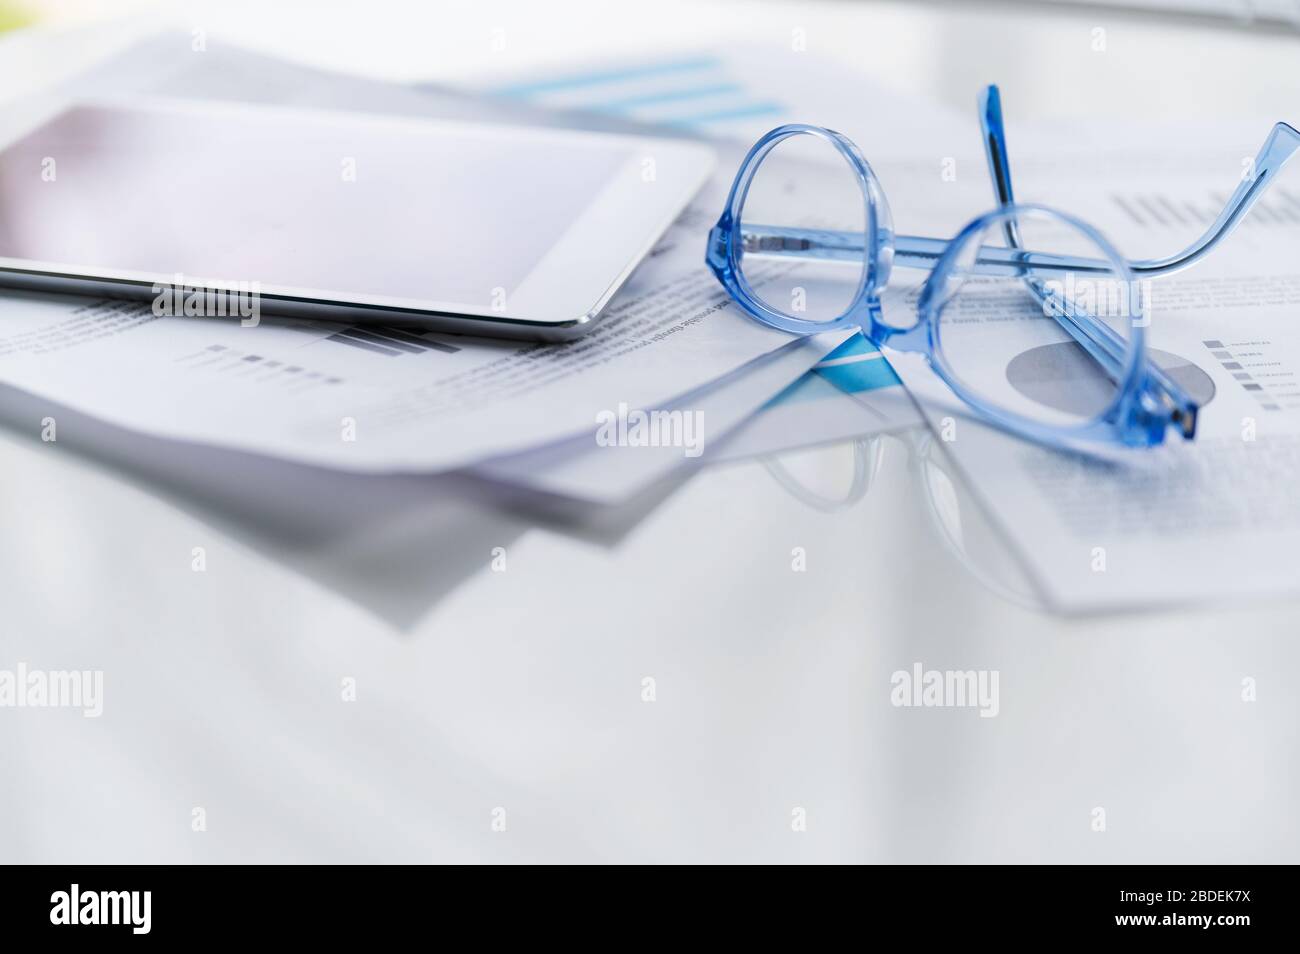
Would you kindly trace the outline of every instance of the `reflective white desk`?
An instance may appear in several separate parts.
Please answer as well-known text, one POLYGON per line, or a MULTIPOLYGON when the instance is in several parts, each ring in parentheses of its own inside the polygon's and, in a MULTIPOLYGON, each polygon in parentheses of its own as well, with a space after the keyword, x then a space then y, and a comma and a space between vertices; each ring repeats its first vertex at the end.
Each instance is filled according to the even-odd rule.
MULTIPOLYGON (((405 488, 399 501, 372 499, 362 484, 330 485, 328 506, 356 515, 348 532, 321 532, 310 516, 328 492, 309 491, 301 513, 256 502, 257 464, 237 487, 204 486, 202 453, 190 481, 158 481, 146 464, 42 442, 19 397, 5 391, 10 423, 0 434, 4 522, 0 561, 6 605, 0 665, 104 670, 104 715, 90 720, 71 710, 0 709, 0 859, 43 862, 428 861, 1295 861, 1300 613, 1291 603, 1069 620, 1042 613, 968 496, 914 437, 889 437, 705 470, 658 501, 586 528, 536 519, 454 479, 405 488), (918 663, 929 669, 998 671, 999 713, 891 705, 891 675, 918 663), (1242 701, 1242 679, 1256 680, 1257 701, 1242 701), (194 547, 203 547, 206 570, 193 571, 194 547)), ((965 107, 979 84, 996 77, 1025 116, 1096 115, 1104 102, 1152 118, 1232 113, 1238 95, 1282 117, 1300 110, 1299 39, 1107 14, 954 4, 698 5, 449 5, 444 12, 372 2, 361 21, 351 5, 224 3, 167 13, 305 60, 399 77, 449 80, 484 68, 469 40, 502 26, 538 64, 721 36, 724 29, 787 32, 795 21, 879 79, 965 107), (1101 70, 1087 43, 1095 25, 1106 26, 1116 65, 1101 70)))

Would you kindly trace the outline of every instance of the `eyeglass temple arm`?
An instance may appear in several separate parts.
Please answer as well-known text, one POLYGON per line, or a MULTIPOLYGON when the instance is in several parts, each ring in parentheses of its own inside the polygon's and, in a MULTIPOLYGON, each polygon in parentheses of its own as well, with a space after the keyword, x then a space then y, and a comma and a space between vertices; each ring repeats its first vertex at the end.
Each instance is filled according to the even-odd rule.
MULTIPOLYGON (((1056 306, 1057 320, 1080 346, 1100 362, 1112 379, 1118 381, 1126 344, 1111 327, 1086 315, 1060 309, 1061 296, 1038 277, 1026 276, 1023 283, 1043 306, 1056 306)), ((1005 207, 1014 203, 1012 183, 999 91, 996 85, 989 85, 981 94, 979 102, 980 119, 991 178, 999 205, 1005 207)), ((1151 386, 1145 393, 1181 431, 1189 440, 1195 434, 1199 408, 1195 401, 1154 362, 1147 361, 1146 374, 1151 386)), ((1189 265, 1207 251, 1232 228, 1253 202, 1252 198, 1247 202, 1238 202, 1235 217, 1228 222, 1233 202, 1202 238, 1178 255, 1166 259, 1127 262, 1135 276, 1162 274, 1189 265)), ((1004 233, 1008 247, 1021 248, 1017 219, 1011 218, 1004 221, 1004 233)), ((1267 155, 1278 131, 1276 126, 1260 156, 1267 155)), ((1281 161, 1290 155, 1293 145, 1281 161)))
MULTIPOLYGON (((1201 237, 1176 254, 1158 259, 1129 260, 1128 264, 1138 278, 1168 274, 1195 263, 1235 228, 1276 178, 1279 171, 1300 146, 1300 131, 1281 121, 1275 125, 1254 161, 1254 174, 1240 183, 1219 216, 1201 237)), ((745 254, 832 261, 861 262, 865 246, 862 232, 793 228, 744 223, 740 231, 745 254)), ((1015 275, 1028 264, 1034 271, 1052 272, 1102 270, 1108 267, 1096 259, 1018 251, 1021 241, 1015 220, 1003 224, 1009 248, 982 247, 973 269, 978 274, 1015 275)), ((1000 97, 995 86, 989 86, 981 95, 981 118, 991 176, 1000 205, 1013 203, 1014 197, 1001 115, 1000 97)), ((949 244, 945 239, 882 233, 879 237, 882 247, 893 241, 894 266, 931 268, 949 244)))
MULTIPOLYGON (((1050 288, 1040 276, 1043 272, 1041 268, 1023 274, 1024 285, 1043 306, 1059 306, 1048 310, 1068 333, 1103 366, 1113 380, 1118 380, 1123 368, 1127 345, 1116 332, 1104 323, 1074 309, 1058 307, 1064 304, 1059 294, 1050 288)), ((1014 196, 999 88, 991 84, 981 91, 978 102, 981 127, 986 156, 998 206, 1004 208, 1014 204, 1014 196)), ((1003 229, 1006 245, 1012 249, 1022 249, 1018 218, 1004 219, 1003 229)), ((1073 272, 1077 260, 1066 265, 1073 272)), ((1033 253, 1021 252, 1021 256, 1030 257, 1033 253)), ((976 264, 983 255, 977 254, 976 264)), ((1102 264, 1104 270, 1109 271, 1109 267, 1102 264)))
MULTIPOLYGON (((1234 229, 1268 188, 1286 163, 1300 146, 1300 132, 1285 122, 1278 122, 1273 128, 1241 181, 1217 218, 1201 236, 1181 251, 1164 258, 1129 260, 1128 264, 1137 277, 1154 277, 1183 269, 1199 260, 1234 229)), ((990 175, 999 204, 1006 205, 1014 202, 999 91, 996 85, 990 85, 980 94, 979 111, 990 175)), ((1015 220, 1008 220, 1003 228, 1009 245, 1018 247, 1020 243, 1015 220)))
MULTIPOLYGON (((988 85, 979 95, 979 109, 981 128, 990 175, 999 207, 1015 203, 1001 107, 1000 92, 996 85, 988 85)), ((1021 247, 1017 220, 1009 219, 1004 222, 1003 229, 1008 246, 1015 248, 1021 247)))
MULTIPOLYGON (((760 224, 744 224, 740 231, 742 247, 746 255, 817 261, 838 261, 859 264, 864 260, 865 241, 862 232, 775 226, 760 224)), ((982 246, 968 270, 976 275, 1022 277, 1027 271, 1035 273, 1113 273, 1113 266, 1097 258, 1036 252, 998 246, 982 246)), ((893 246, 893 266, 932 269, 951 243, 947 238, 886 234, 881 235, 882 242, 893 246)))
POLYGON ((1130 268, 1141 277, 1145 277, 1167 274, 1189 266, 1205 255, 1220 241, 1231 233, 1273 182, 1279 172, 1300 146, 1300 131, 1285 122, 1278 122, 1272 129, 1256 157, 1248 175, 1240 182, 1216 220, 1203 235, 1181 251, 1165 258, 1130 261, 1130 268))

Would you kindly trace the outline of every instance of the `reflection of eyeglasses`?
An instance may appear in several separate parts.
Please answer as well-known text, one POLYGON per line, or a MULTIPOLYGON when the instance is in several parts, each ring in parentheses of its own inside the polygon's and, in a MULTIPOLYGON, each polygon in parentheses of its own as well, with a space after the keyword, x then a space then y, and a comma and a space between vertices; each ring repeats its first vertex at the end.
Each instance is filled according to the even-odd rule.
POLYGON ((954 478, 940 443, 923 426, 899 433, 855 440, 852 444, 852 470, 849 488, 842 493, 832 497, 803 483, 778 456, 763 457, 758 460, 778 484, 799 502, 824 513, 847 511, 859 504, 870 492, 883 465, 886 443, 902 447, 907 453, 909 469, 918 482, 930 521, 941 543, 960 566, 991 591, 1009 601, 1037 611, 1046 608, 1000 534, 994 530, 982 508, 976 504, 961 480, 954 478))
POLYGON ((738 171, 722 215, 710 233, 706 259, 719 280, 750 317, 784 331, 807 334, 857 325, 877 345, 921 353, 955 394, 992 423, 1048 444, 1063 446, 1083 441, 1111 441, 1136 447, 1161 444, 1171 424, 1186 438, 1194 437, 1198 404, 1161 368, 1146 358, 1147 300, 1139 280, 1170 273, 1192 265, 1235 228, 1300 144, 1300 132, 1283 122, 1274 127, 1245 178, 1207 232, 1179 253, 1162 259, 1127 260, 1094 228, 1075 217, 1045 206, 1014 203, 998 89, 990 85, 980 97, 980 119, 998 207, 972 221, 951 240, 896 234, 880 182, 856 146, 839 132, 793 123, 770 131, 752 147, 738 171), (917 301, 917 321, 907 327, 884 322, 880 299, 894 265, 931 270, 917 301))

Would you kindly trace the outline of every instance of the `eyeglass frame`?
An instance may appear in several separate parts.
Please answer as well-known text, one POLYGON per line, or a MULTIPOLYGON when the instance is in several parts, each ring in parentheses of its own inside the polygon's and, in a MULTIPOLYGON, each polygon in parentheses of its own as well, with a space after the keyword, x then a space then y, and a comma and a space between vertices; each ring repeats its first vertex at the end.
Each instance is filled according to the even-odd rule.
POLYGON ((1300 145, 1300 131, 1282 121, 1274 125, 1250 168, 1217 218, 1200 237, 1178 253, 1159 259, 1127 260, 1095 228, 1074 216, 1045 205, 1015 203, 998 87, 990 84, 979 96, 979 111, 983 141, 998 206, 968 223, 952 240, 895 234, 882 186, 866 159, 851 139, 824 127, 795 123, 773 129, 757 141, 741 163, 720 218, 709 233, 705 260, 717 279, 753 319, 788 333, 809 334, 855 326, 878 347, 921 354, 954 394, 993 424, 1051 446, 1071 447, 1101 441, 1135 447, 1159 446, 1172 426, 1188 441, 1194 437, 1199 406, 1165 371, 1146 358, 1145 337, 1149 314, 1130 315, 1130 339, 1120 339, 1108 325, 1072 306, 1054 308, 1043 274, 1106 266, 1132 289, 1136 278, 1168 275, 1194 264, 1233 231, 1300 145), (948 299, 943 294, 960 254, 973 239, 1000 225, 1007 247, 979 246, 977 263, 988 273, 1016 275, 1073 339, 1103 365, 1118 387, 1108 406, 1087 422, 1056 427, 1001 408, 965 386, 942 355, 938 319, 948 299), (742 229, 741 216, 751 182, 766 157, 779 143, 797 135, 812 135, 827 141, 851 166, 864 199, 865 226, 861 233, 814 229, 761 227, 761 232, 742 229), (829 322, 798 318, 770 309, 750 288, 739 263, 748 243, 766 256, 857 261, 863 266, 855 295, 843 313, 829 322), (1106 260, 1031 252, 1021 247, 1018 222, 1022 216, 1051 216, 1080 232, 1102 252, 1106 260), (930 269, 917 303, 915 324, 902 326, 885 323, 880 296, 895 266, 930 269))

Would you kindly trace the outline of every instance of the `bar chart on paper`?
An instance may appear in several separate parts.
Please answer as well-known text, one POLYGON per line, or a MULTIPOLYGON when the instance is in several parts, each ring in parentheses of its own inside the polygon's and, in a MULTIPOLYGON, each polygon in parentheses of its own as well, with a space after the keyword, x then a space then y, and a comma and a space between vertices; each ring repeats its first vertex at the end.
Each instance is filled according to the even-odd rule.
POLYGON ((236 377, 296 393, 343 383, 343 377, 313 368, 304 363, 217 343, 213 343, 196 351, 187 353, 177 359, 177 364, 191 370, 219 374, 225 377, 236 377))
POLYGON ((757 129, 764 131, 788 117, 788 106, 779 99, 756 91, 722 57, 711 55, 667 56, 617 65, 607 64, 578 72, 540 76, 488 90, 495 95, 552 109, 584 111, 588 113, 718 135, 746 135, 757 129))
MULTIPOLYGON (((1127 194, 1111 193, 1110 198, 1130 223, 1142 228, 1189 226, 1207 226, 1215 220, 1226 204, 1228 193, 1211 192, 1199 199, 1189 200, 1156 192, 1137 192, 1127 194)), ((1300 226, 1300 194, 1278 186, 1268 195, 1258 201, 1241 223, 1243 228, 1300 226)))
POLYGON ((1260 337, 1242 339, 1205 339, 1202 343, 1210 354, 1265 411, 1279 411, 1300 408, 1300 379, 1287 360, 1286 350, 1277 346, 1273 341, 1260 337))
POLYGON ((369 324, 365 328, 284 321, 273 327, 265 326, 256 338, 249 337, 250 346, 235 346, 228 334, 225 341, 206 344, 177 358, 177 363, 191 370, 240 378, 247 382, 299 393, 352 380, 358 375, 364 377, 375 374, 374 367, 357 365, 353 360, 361 353, 383 359, 458 353, 462 348, 420 333, 369 324))
POLYGON ((406 354, 417 354, 430 351, 452 354, 462 350, 457 346, 430 338, 422 334, 381 326, 368 325, 364 328, 347 327, 327 336, 324 340, 345 345, 374 354, 396 357, 406 354))

